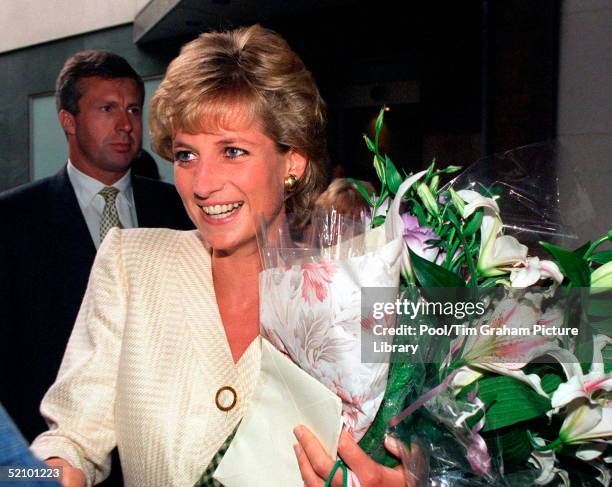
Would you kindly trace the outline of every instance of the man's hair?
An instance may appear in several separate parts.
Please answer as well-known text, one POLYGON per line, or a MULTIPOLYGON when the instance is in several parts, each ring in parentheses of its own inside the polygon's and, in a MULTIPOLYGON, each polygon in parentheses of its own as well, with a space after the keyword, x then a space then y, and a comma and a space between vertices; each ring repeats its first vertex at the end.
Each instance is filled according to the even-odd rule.
POLYGON ((102 50, 87 50, 78 52, 67 59, 57 79, 55 95, 57 111, 65 110, 74 115, 79 113, 78 102, 82 95, 80 87, 80 79, 90 77, 98 77, 109 80, 119 78, 131 78, 137 83, 143 103, 144 99, 144 84, 142 79, 134 70, 124 58, 116 54, 102 50))

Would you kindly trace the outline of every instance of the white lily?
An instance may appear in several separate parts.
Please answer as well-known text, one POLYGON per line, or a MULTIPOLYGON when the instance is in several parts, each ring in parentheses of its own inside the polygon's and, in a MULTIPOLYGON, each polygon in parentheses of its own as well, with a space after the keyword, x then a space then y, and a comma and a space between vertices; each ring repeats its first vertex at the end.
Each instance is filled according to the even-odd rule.
MULTIPOLYGON (((551 401, 552 407, 556 409, 560 408, 579 398, 584 398, 594 404, 598 401, 593 401, 594 394, 599 391, 606 393, 612 392, 612 373, 606 374, 604 369, 604 365, 602 352, 606 345, 612 344, 612 338, 605 335, 596 335, 593 339, 593 358, 590 370, 588 374, 584 375, 580 366, 575 363, 575 359, 570 355, 561 356, 554 352, 550 354, 559 359, 568 378, 567 382, 560 384, 552 396, 551 401), (571 363, 568 362, 573 359, 571 363)), ((604 397, 600 397, 600 402, 605 404, 608 400, 604 397)))
POLYGON ((597 293, 605 291, 612 288, 612 260, 596 269, 591 275, 591 293, 597 293))
POLYGON ((562 425, 559 435, 561 442, 565 444, 578 444, 592 442, 600 442, 612 437, 612 407, 596 405, 586 402, 574 408, 566 418, 562 425))
MULTIPOLYGON (((385 232, 388 242, 397 238, 402 238, 404 229, 404 224, 400 215, 400 208, 404 194, 418 181, 427 173, 427 169, 409 177, 400 185, 388 211, 385 223, 385 232)), ((403 246, 401 268, 402 275, 407 279, 412 280, 412 274, 408 246, 404 239, 403 246)))
POLYGON ((524 263, 518 263, 516 267, 512 269, 510 276, 510 280, 512 287, 521 288, 528 287, 534 284, 542 278, 549 278, 560 284, 564 277, 556 263, 549 260, 541 260, 537 257, 528 257, 524 263))
MULTIPOLYGON (((552 450, 545 451, 533 451, 528 462, 540 470, 540 475, 534 482, 538 485, 546 485, 553 481, 558 476, 560 477, 565 487, 570 487, 569 476, 565 470, 557 468, 555 464, 556 460, 556 453, 552 450)), ((536 437, 533 441, 539 446, 544 446, 545 442, 542 438, 536 437)))
POLYGON ((467 203, 463 211, 463 218, 467 218, 478 208, 483 208, 483 217, 480 229, 481 237, 481 243, 477 266, 480 276, 490 277, 507 274, 512 266, 526 261, 528 248, 515 238, 507 235, 500 235, 503 226, 499 212, 499 208, 494 199, 485 197, 475 191, 469 190, 461 190, 456 193, 467 203))

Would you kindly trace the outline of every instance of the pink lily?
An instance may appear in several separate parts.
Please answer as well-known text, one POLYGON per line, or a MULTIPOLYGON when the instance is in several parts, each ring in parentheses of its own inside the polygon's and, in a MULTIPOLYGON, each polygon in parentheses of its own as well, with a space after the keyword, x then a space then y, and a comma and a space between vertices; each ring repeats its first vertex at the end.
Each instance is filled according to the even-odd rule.
POLYGON ((451 349, 451 356, 465 343, 461 357, 453 357, 453 361, 459 359, 465 361, 467 365, 459 368, 452 385, 456 389, 461 388, 478 379, 485 370, 512 377, 526 383, 543 396, 547 396, 541 386, 539 377, 535 374, 525 374, 521 369, 528 363, 537 357, 559 348, 554 337, 545 337, 532 332, 534 325, 542 323, 542 315, 538 304, 525 297, 519 300, 515 298, 508 297, 499 302, 492 314, 484 316, 476 326, 479 331, 476 336, 459 337, 452 342, 451 349), (529 328, 529 335, 495 334, 499 331, 511 332, 511 329, 524 329, 529 328))
POLYGON ((528 287, 534 284, 542 278, 549 278, 559 284, 562 282, 564 277, 556 263, 549 260, 541 260, 537 257, 527 257, 526 261, 519 263, 511 270, 510 279, 512 287, 521 288, 528 287))
MULTIPOLYGON (((568 377, 567 382, 560 384, 552 396, 551 401, 552 407, 556 409, 560 408, 579 398, 586 399, 592 404, 596 404, 599 401, 593 399, 599 391, 603 391, 604 395, 599 397, 601 403, 607 402, 606 394, 612 392, 612 373, 605 374, 602 351, 605 346, 612 343, 612 338, 602 335, 595 335, 593 344, 594 352, 592 364, 589 373, 584 375, 580 366, 564 366, 565 373, 568 377)), ((564 363, 568 361, 564 356, 560 363, 564 363)))

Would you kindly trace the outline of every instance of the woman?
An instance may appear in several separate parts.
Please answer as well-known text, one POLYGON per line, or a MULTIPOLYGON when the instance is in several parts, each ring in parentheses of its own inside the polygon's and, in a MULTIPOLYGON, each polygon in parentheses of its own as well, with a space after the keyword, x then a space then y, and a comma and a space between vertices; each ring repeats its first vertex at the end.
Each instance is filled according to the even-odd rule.
MULTIPOLYGON (((45 397, 41 408, 51 427, 32 444, 35 452, 50 463, 65 466, 65 485, 89 485, 107 475, 109 451, 118 445, 126 485, 167 486, 193 485, 244 414, 257 379, 260 356, 258 341, 258 275, 260 265, 254 221, 261 214, 270 228, 283 223, 287 209, 308 217, 308 207, 320 188, 326 155, 324 141, 324 104, 308 70, 280 36, 258 26, 222 33, 207 33, 185 46, 170 66, 152 101, 151 127, 154 146, 161 155, 174 162, 176 186, 198 231, 182 232, 161 229, 111 230, 98 254, 87 291, 57 379, 45 397)), ((298 426, 296 453, 307 486, 321 485, 333 465, 310 432, 298 426)), ((362 479, 362 485, 404 485, 401 474, 364 459, 364 453, 345 434, 341 441, 340 454, 362 479)))

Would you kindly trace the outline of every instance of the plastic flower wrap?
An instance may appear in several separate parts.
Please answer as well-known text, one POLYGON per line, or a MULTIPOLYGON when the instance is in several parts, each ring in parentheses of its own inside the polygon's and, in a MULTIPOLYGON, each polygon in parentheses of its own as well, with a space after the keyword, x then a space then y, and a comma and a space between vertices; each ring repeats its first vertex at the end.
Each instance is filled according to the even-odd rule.
MULTIPOLYGON (((612 309, 610 292, 612 252, 604 249, 612 240, 612 231, 580 246, 572 223, 584 224, 588 216, 588 197, 573 178, 566 175, 562 185, 552 168, 559 168, 559 149, 554 143, 537 144, 480 161, 442 187, 440 179, 461 169, 457 167, 436 168, 435 164, 415 175, 401 174, 388 156, 380 153, 377 141, 384 114, 382 110, 376 124, 377 140, 366 139, 381 183, 378 195, 362 194, 372 208, 372 227, 382 224, 403 236, 401 296, 412 303, 427 303, 446 291, 446 300, 483 301, 486 313, 464 320, 455 317, 451 323, 474 333, 445 332, 442 337, 396 336, 394 345, 417 343, 420 349, 408 360, 400 353, 393 352, 385 399, 373 424, 361 443, 377 460, 390 464, 391 460, 370 433, 384 428, 407 445, 416 444, 429 466, 416 472, 405 459, 406 475, 414 485, 608 485, 612 435, 612 370, 611 363, 612 309), (571 215, 559 202, 577 201, 571 215), (403 396, 397 391, 409 391, 398 412, 403 396)), ((440 316, 398 317, 397 326, 444 330, 446 321, 440 316)))
POLYGON ((343 419, 346 429, 358 440, 364 435, 376 415, 384 394, 388 372, 388 361, 381 363, 365 363, 361 361, 361 337, 376 321, 362 322, 361 307, 361 289, 365 287, 388 288, 388 299, 394 299, 399 285, 401 238, 385 232, 383 227, 373 230, 367 229, 364 221, 347 218, 333 211, 315 214, 310 226, 302 237, 289 236, 287 228, 272 231, 263 228, 260 234, 260 244, 265 268, 260 275, 260 317, 261 335, 293 360, 298 366, 323 384, 343 400, 343 419))

